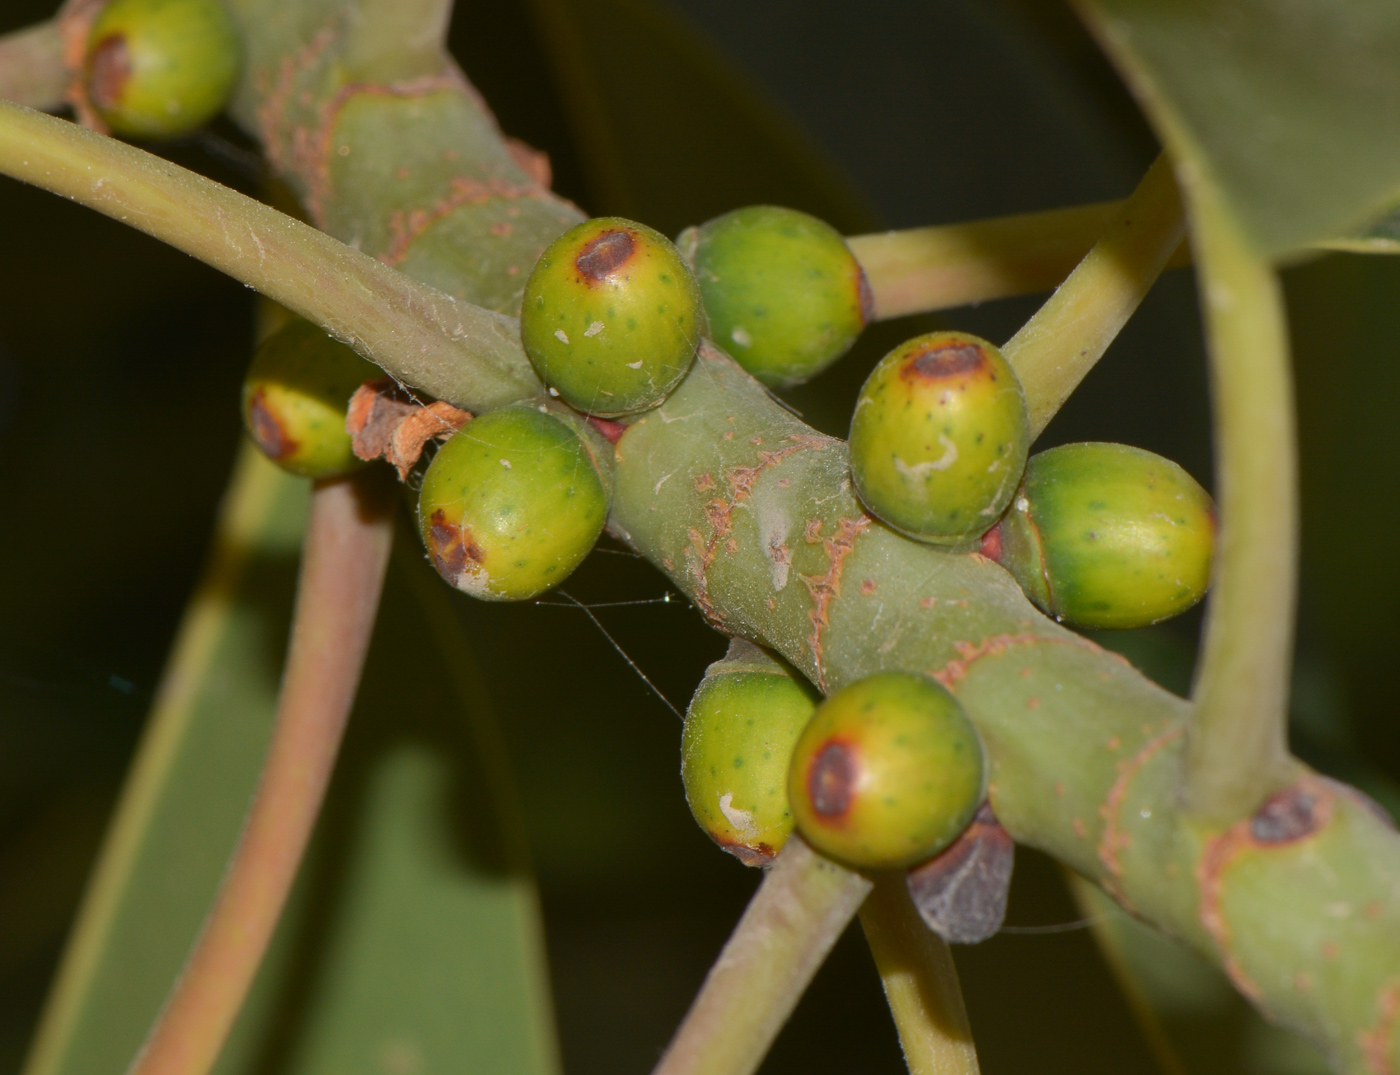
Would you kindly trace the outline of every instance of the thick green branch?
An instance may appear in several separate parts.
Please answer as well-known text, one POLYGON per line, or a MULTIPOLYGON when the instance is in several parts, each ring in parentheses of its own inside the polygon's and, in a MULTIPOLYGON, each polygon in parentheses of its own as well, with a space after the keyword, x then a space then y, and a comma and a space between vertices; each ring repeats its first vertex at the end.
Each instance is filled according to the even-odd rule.
POLYGON ((820 964, 872 888, 868 880, 821 857, 794 835, 762 882, 657 1067, 653 1075, 748 1075, 756 1070, 820 964))
POLYGON ((394 494, 384 487, 384 473, 375 469, 357 477, 319 485, 313 494, 288 656, 268 758, 244 830, 212 910, 171 997, 132 1068, 133 1075, 204 1075, 212 1068, 260 964, 301 861, 327 787, 369 643, 392 541, 394 494))
POLYGON ((1196 706, 1187 743, 1184 798, 1192 814, 1222 824, 1244 815, 1294 776, 1285 742, 1295 604, 1297 544, 1297 471, 1292 389, 1285 316, 1279 284, 1270 266, 1251 250, 1236 222, 1208 189, 1198 189, 1193 200, 1193 238, 1198 254, 1202 301, 1208 333, 1215 421, 1216 493, 1221 515, 1202 654, 1192 695, 1196 706))
POLYGON ((73 76, 64 60, 64 42, 58 23, 55 19, 0 36, 0 98, 33 108, 47 111, 61 107, 73 76))
POLYGON ((398 378, 465 409, 482 410, 536 394, 542 389, 521 349, 515 321, 445 295, 314 229, 245 196, 138 149, 31 110, 0 101, 0 172, 98 210, 191 254, 319 324, 398 378))
POLYGON ((1002 349, 1024 386, 1030 408, 1032 437, 1038 436, 1127 322, 1180 245, 1185 225, 1179 198, 1168 160, 1161 156, 1148 171, 1131 197, 1124 203, 1101 238, 1047 302, 1002 349))
POLYGON ((927 927, 911 903, 903 873, 880 876, 860 912, 860 919, 878 969, 898 1032, 909 1075, 978 1075, 979 1064, 950 947, 927 927))

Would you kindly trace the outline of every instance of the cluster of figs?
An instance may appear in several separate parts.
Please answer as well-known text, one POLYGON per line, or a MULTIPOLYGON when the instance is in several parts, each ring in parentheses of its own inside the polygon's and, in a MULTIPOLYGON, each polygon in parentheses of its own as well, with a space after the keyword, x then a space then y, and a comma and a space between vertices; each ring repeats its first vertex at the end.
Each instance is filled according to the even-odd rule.
MULTIPOLYGON (((520 336, 546 394, 477 416, 442 444, 422 473, 416 517, 428 555, 447 582, 481 599, 521 601, 559 584, 586 556, 604 529, 611 499, 613 444, 633 418, 658 405, 684 380, 706 335, 765 386, 778 390, 810 379, 848 350, 872 316, 865 273, 840 235, 821 221, 794 210, 756 205, 683 231, 676 244, 642 224, 618 218, 591 219, 562 234, 539 258, 525 286, 520 336)), ((1152 453, 1113 443, 1070 444, 1031 456, 1028 405, 1014 370, 993 344, 961 332, 936 332, 908 340, 877 363, 858 395, 849 437, 851 480, 869 513, 909 538, 958 553, 977 552, 1004 565, 1033 602, 1056 619, 1091 628, 1134 628, 1175 615, 1201 599, 1208 582, 1215 513, 1209 497, 1181 467, 1152 453)), ((759 648, 740 643, 705 675, 689 707, 683 738, 683 779, 694 817, 717 843, 751 865, 770 862, 795 828, 819 851, 859 869, 907 868, 937 857, 967 828, 985 798, 985 764, 978 734, 954 695, 927 677, 887 671, 843 686, 822 701, 802 675, 759 648)), ((223 0, 111 0, 92 22, 82 77, 88 104, 115 133, 152 139, 186 134, 223 109, 241 64, 238 34, 223 0)), ((309 323, 295 318, 261 344, 243 386, 244 423, 265 454, 293 473, 316 479, 340 477, 362 466, 345 425, 350 396, 380 371, 309 323)))

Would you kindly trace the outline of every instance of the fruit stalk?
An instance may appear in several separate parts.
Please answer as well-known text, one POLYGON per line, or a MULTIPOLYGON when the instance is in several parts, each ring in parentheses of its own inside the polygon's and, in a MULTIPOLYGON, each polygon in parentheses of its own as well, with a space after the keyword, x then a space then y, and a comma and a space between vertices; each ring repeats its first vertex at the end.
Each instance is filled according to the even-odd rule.
POLYGON ((439 292, 316 230, 245 196, 138 149, 9 102, 0 102, 0 172, 82 203, 189 253, 319 324, 367 358, 415 386, 466 410, 486 409, 538 394, 541 388, 521 348, 515 321, 439 292))
POLYGON ((40 110, 51 110, 62 106, 73 75, 64 61, 64 41, 56 19, 37 24, 0 36, 0 98, 40 110))
POLYGON ((1216 824, 1241 816, 1293 779, 1296 767, 1285 746, 1295 607, 1298 528, 1296 436, 1286 321, 1278 279, 1267 263, 1255 254, 1228 211, 1204 189, 1193 196, 1193 240, 1198 250, 1201 302, 1207 327, 1214 419, 1217 498, 1220 522, 1201 656, 1192 693, 1195 706, 1187 741, 1183 793, 1190 814, 1216 824))
POLYGON ((350 479, 321 483, 313 493, 288 654, 274 731, 265 766, 244 830, 213 908, 168 1002, 131 1069, 134 1075, 203 1075, 213 1066, 270 940, 315 823, 359 681, 391 547, 394 497, 382 471, 372 470, 350 479))
POLYGON ((871 881, 816 854, 794 835, 767 873, 652 1075, 748 1075, 755 1071, 826 955, 871 890, 871 881))
POLYGON ((1107 230, 1054 294, 1002 349, 1020 379, 1031 407, 1031 435, 1035 439, 1103 353, 1141 302, 1180 244, 1186 226, 1169 162, 1164 155, 1153 164, 1107 230), (1077 346, 1066 347, 1066 338, 1072 338, 1077 346))
POLYGON ((877 967, 898 1032, 909 1075, 978 1075, 979 1065, 956 970, 949 946, 925 926, 910 900, 902 873, 880 875, 858 914, 877 967))

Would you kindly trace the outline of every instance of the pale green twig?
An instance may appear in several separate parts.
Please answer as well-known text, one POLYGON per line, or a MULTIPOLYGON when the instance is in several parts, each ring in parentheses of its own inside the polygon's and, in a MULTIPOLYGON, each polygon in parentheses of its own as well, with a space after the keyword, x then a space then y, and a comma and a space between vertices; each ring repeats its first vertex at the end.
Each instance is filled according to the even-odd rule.
POLYGON ((130 225, 196 257, 317 323, 396 377, 467 410, 484 410, 536 394, 542 389, 521 349, 516 321, 441 293, 276 210, 144 151, 43 114, 0 101, 0 172, 69 198, 130 225))
POLYGON ((909 1075, 977 1075, 979 1067, 956 970, 949 946, 926 926, 911 903, 903 873, 882 875, 860 911, 860 920, 872 952, 899 1035, 909 1075))
POLYGON ((794 834, 769 871, 729 939, 653 1075, 748 1075, 755 1071, 824 958, 872 888, 868 879, 820 857, 794 834))
POLYGON ((35 109, 52 110, 62 106, 73 75, 65 63, 63 38, 57 20, 51 20, 0 36, 0 97, 35 109))
POLYGON ((1185 229, 1180 202, 1168 161, 1159 157, 1121 209, 1106 232, 1053 295, 1002 349, 1025 389, 1030 411, 1032 437, 1038 436, 1130 318, 1179 246, 1185 229))
POLYGON ((1216 490, 1221 519, 1202 649, 1192 696, 1194 709, 1187 740, 1183 794, 1188 813, 1210 823, 1225 824, 1254 810, 1270 793, 1292 780, 1297 768, 1287 754, 1286 731, 1296 586, 1297 516, 1295 430, 1286 323, 1280 286, 1270 266, 1252 250, 1238 224, 1207 182, 1198 182, 1192 193, 1192 231, 1209 346, 1215 436, 1216 490))
POLYGON ((131 1069, 132 1075, 205 1075, 212 1067, 258 969, 299 866, 322 802, 354 698, 373 625, 391 546, 394 497, 378 467, 354 478, 320 484, 313 493, 287 662, 272 740, 248 819, 215 902, 172 995, 131 1069))

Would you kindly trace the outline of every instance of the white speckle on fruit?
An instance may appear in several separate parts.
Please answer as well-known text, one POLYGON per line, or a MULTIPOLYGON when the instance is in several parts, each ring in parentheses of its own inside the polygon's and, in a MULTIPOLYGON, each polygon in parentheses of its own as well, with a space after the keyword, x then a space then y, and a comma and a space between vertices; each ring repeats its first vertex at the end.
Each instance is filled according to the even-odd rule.
POLYGON ((734 343, 742 347, 748 347, 752 345, 752 336, 741 326, 735 326, 731 332, 731 338, 734 343))
POLYGON ((733 794, 727 792, 719 798, 719 809, 732 826, 742 834, 746 836, 756 831, 752 814, 732 805, 733 794))
POLYGON ((559 329, 554 332, 554 336, 561 342, 567 345, 570 342, 564 330, 559 329))
POLYGON ((639 360, 634 363, 628 363, 627 366, 629 369, 640 370, 643 365, 643 360, 639 360))
POLYGON ((605 327, 604 323, 600 321, 593 321, 585 331, 584 334, 585 337, 594 337, 603 331, 605 327))

